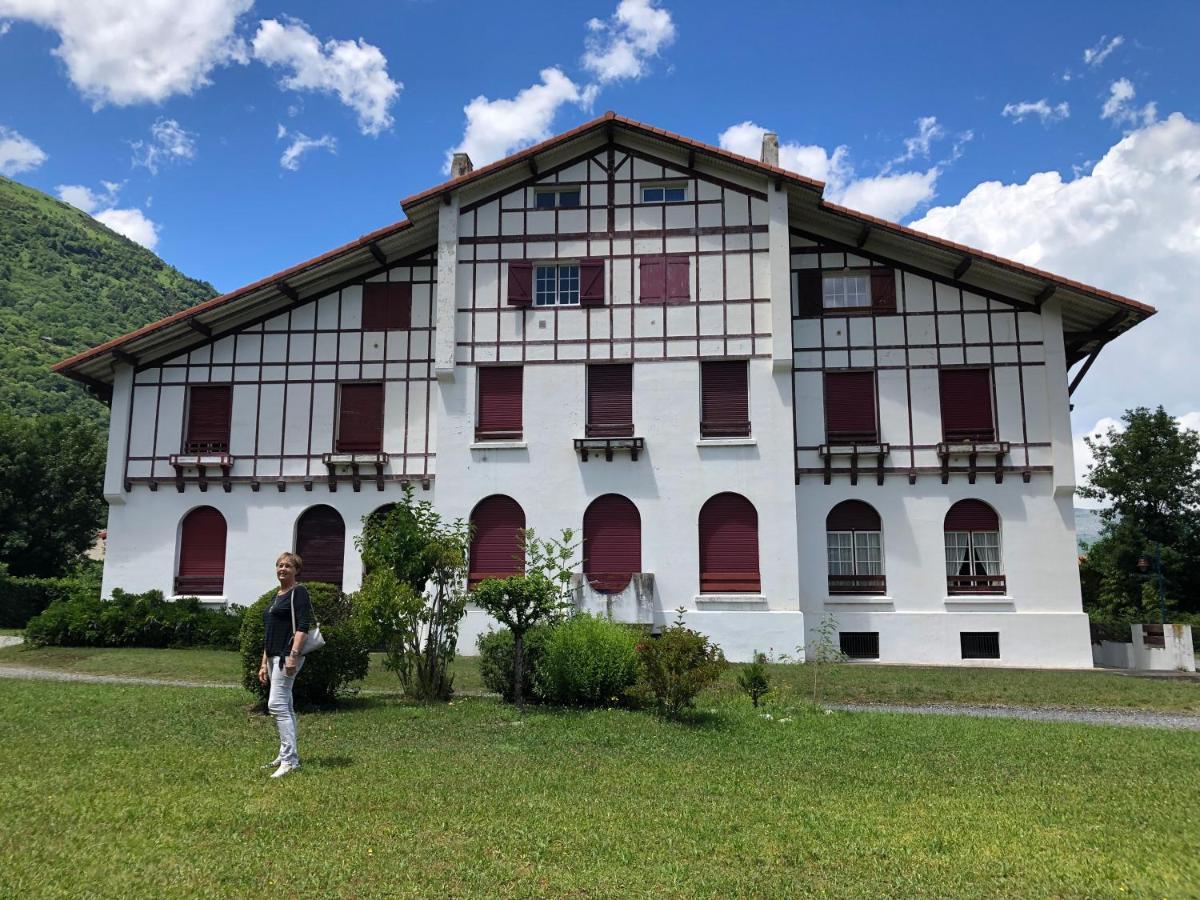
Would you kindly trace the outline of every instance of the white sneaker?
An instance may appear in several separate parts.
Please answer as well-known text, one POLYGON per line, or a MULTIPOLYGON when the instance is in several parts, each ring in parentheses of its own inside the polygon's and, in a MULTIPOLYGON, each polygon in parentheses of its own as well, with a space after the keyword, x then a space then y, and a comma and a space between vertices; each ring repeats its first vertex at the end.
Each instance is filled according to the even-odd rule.
POLYGON ((259 767, 261 769, 270 769, 278 767, 282 761, 278 756, 275 759, 268 763, 264 764, 259 767))
POLYGON ((269 777, 274 778, 280 778, 299 768, 299 766, 294 766, 287 763, 281 763, 278 769, 269 777))

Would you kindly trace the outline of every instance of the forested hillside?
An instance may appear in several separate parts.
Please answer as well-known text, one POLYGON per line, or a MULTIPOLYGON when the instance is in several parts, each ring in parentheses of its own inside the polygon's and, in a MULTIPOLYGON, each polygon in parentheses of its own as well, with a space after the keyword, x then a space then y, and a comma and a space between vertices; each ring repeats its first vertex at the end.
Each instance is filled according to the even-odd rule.
POLYGON ((80 386, 48 371, 52 363, 215 295, 212 285, 186 277, 144 248, 119 235, 77 209, 23 185, 0 176, 0 411, 19 416, 60 412, 79 413, 99 423, 107 418, 107 410, 80 386))

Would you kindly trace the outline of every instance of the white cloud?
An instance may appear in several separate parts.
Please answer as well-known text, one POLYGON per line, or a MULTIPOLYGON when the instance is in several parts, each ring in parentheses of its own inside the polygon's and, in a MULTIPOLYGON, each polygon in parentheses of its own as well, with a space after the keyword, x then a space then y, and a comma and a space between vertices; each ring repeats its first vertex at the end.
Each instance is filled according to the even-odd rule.
POLYGON ((1109 97, 1105 101, 1101 114, 1101 119, 1110 119, 1117 124, 1124 124, 1136 127, 1152 124, 1157 118, 1157 108, 1155 102, 1150 102, 1140 109, 1133 107, 1131 103, 1136 94, 1134 86, 1128 79, 1123 78, 1111 84, 1109 97))
MULTIPOLYGON (((819 145, 804 145, 793 142, 781 142, 779 150, 780 156, 780 167, 804 176, 825 182, 830 190, 841 190, 854 173, 848 161, 849 149, 844 145, 838 146, 831 153, 819 145)), ((718 143, 721 148, 756 160, 760 159, 762 139, 767 129, 751 121, 745 121, 728 128, 719 134, 718 143)))
POLYGON ((53 52, 65 62, 69 79, 97 108, 106 104, 127 105, 144 102, 160 102, 176 94, 189 94, 210 83, 209 74, 216 66, 246 61, 244 43, 235 35, 236 20, 252 6, 251 0, 119 0, 0 0, 0 15, 40 25, 57 33, 61 42, 53 52))
POLYGON ((646 74, 648 61, 673 42, 676 36, 676 29, 669 11, 657 5, 656 0, 622 0, 608 21, 592 18, 587 24, 590 32, 585 41, 586 50, 582 60, 583 67, 594 74, 602 84, 623 79, 637 79, 646 74))
POLYGON ((160 118, 151 127, 151 140, 130 142, 133 151, 132 164, 146 168, 153 174, 157 174, 160 166, 166 163, 188 161, 196 157, 196 135, 182 128, 177 120, 160 118))
POLYGON ((0 37, 7 35, 11 29, 11 22, 7 21, 0 21, 0 37))
POLYGON ((36 144, 16 131, 0 125, 0 174, 11 177, 21 172, 28 171, 38 167, 48 158, 47 154, 36 144))
POLYGON ((159 225, 148 218, 139 208, 116 208, 122 183, 102 181, 103 191, 95 191, 83 185, 60 185, 55 188, 59 198, 91 216, 114 231, 153 251, 159 239, 159 225))
POLYGON ((1124 43, 1124 38, 1120 35, 1115 36, 1110 42, 1105 34, 1092 48, 1085 49, 1083 56, 1084 63, 1093 67, 1099 67, 1111 53, 1124 43))
POLYGON ((558 68, 548 68, 541 71, 541 82, 520 91, 514 98, 491 100, 481 94, 463 108, 468 122, 461 143, 447 153, 444 171, 449 172, 450 159, 455 152, 467 152, 475 166, 481 166, 501 158, 515 151, 550 137, 553 119, 559 108, 566 103, 585 104, 588 95, 558 68))
POLYGON ((1064 120, 1070 116, 1069 102, 1064 101, 1052 106, 1045 97, 1035 102, 1025 101, 1006 104, 1002 111, 1002 116, 1013 118, 1015 124, 1022 122, 1028 117, 1036 115, 1041 121, 1045 125, 1064 120))
POLYGON ((1194 379, 1179 376, 1195 370, 1195 335, 1200 333, 1200 305, 1194 297, 1194 286, 1200 283, 1200 124, 1176 112, 1165 120, 1132 131, 1110 148, 1088 173, 1067 181, 1056 171, 1036 173, 1023 183, 986 182, 976 186, 955 205, 932 208, 913 227, 1155 305, 1161 312, 1106 347, 1074 395, 1076 421, 1092 422, 1134 406, 1164 406, 1171 411, 1190 411, 1198 406, 1194 379))
POLYGON ((282 125, 277 126, 277 139, 291 138, 291 142, 280 157, 280 166, 289 171, 299 171, 302 156, 309 151, 317 149, 325 149, 332 153, 336 154, 337 144, 336 139, 328 134, 316 139, 311 138, 305 134, 298 132, 290 132, 282 125))
POLYGON ((930 201, 935 195, 936 182, 941 173, 937 166, 925 171, 883 175, 858 179, 850 183, 840 198, 834 201, 854 209, 892 221, 898 221, 918 207, 930 201))
MULTIPOLYGON (((1110 427, 1120 432, 1124 430, 1123 424, 1116 418, 1108 416, 1099 419, 1091 428, 1083 432, 1074 434, 1072 444, 1075 470, 1076 484, 1082 485, 1087 482, 1086 476, 1089 468, 1094 462, 1094 456, 1084 441, 1085 437, 1095 438, 1105 435, 1110 427)), ((1075 505, 1088 508, 1100 508, 1105 505, 1093 500, 1076 496, 1075 505)))
POLYGON ((394 123, 389 108, 404 86, 390 79, 387 72, 387 60, 379 48, 362 40, 329 40, 322 45, 303 22, 288 18, 285 23, 269 19, 261 21, 253 42, 254 57, 268 66, 277 66, 292 70, 280 80, 281 86, 290 90, 336 94, 340 101, 357 113, 361 133, 374 136, 391 127, 394 123))
POLYGON ((909 161, 917 157, 928 158, 932 143, 945 137, 945 131, 938 123, 935 116, 920 117, 916 122, 918 129, 917 134, 904 140, 905 152, 892 161, 889 166, 909 161))

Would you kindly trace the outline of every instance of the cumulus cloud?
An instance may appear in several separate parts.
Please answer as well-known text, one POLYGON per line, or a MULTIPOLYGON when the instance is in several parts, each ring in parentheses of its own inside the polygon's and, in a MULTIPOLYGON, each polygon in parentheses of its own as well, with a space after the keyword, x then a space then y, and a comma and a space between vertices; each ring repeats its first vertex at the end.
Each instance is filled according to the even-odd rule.
POLYGON ((1137 93, 1129 79, 1122 78, 1110 85, 1110 94, 1102 107, 1101 119, 1111 120, 1116 124, 1135 126, 1149 125, 1157 120, 1157 104, 1151 101, 1139 109, 1131 105, 1137 93))
POLYGON ((16 131, 0 125, 0 174, 11 177, 19 173, 37 168, 48 158, 47 154, 36 144, 16 131))
POLYGON ((938 123, 935 116, 920 117, 916 122, 918 129, 917 134, 904 140, 905 152, 893 160, 888 167, 907 162, 917 157, 928 158, 930 154, 931 145, 945 136, 945 131, 938 123))
POLYGON ((11 29, 11 22, 7 21, 0 21, 0 37, 7 35, 11 29))
POLYGON ((1118 35, 1109 40, 1105 34, 1093 47, 1084 50, 1083 57, 1085 64, 1094 67, 1100 66, 1111 53, 1124 43, 1124 36, 1118 35))
POLYGON ((304 22, 294 19, 278 20, 270 19, 261 21, 252 43, 254 57, 265 64, 291 70, 279 82, 283 88, 296 91, 310 91, 336 95, 342 103, 356 112, 359 128, 363 134, 375 136, 394 125, 389 109, 404 86, 388 77, 386 58, 379 48, 362 40, 330 40, 322 44, 304 22))
POLYGON ((624 79, 638 79, 646 73, 649 60, 674 41, 676 30, 669 11, 657 5, 656 0, 621 0, 615 12, 607 21, 593 18, 586 24, 590 32, 585 41, 586 50, 582 62, 584 68, 593 73, 602 85, 624 79))
POLYGON ((1200 307, 1192 290, 1200 281, 1200 124, 1176 112, 1166 119, 1132 131, 1110 148, 1089 172, 1067 181, 1057 171, 1038 172, 1022 183, 985 182, 976 186, 954 205, 932 208, 911 227, 988 251, 1154 305, 1161 312, 1105 348, 1074 396, 1076 421, 1090 423, 1130 407, 1163 405, 1178 416, 1196 409, 1195 381, 1178 376, 1195 369, 1194 336, 1200 332, 1200 307))
POLYGON ((1025 101, 1006 104, 1002 111, 1002 116, 1011 117, 1016 125, 1031 116, 1037 116, 1041 121, 1043 126, 1064 120, 1070 116, 1069 102, 1064 101, 1052 106, 1045 97, 1035 102, 1025 101))
POLYGON ((217 66, 247 61, 244 43, 234 32, 238 19, 253 5, 251 0, 125 0, 0 0, 0 16, 33 23, 56 32, 61 42, 53 51, 64 63, 70 80, 96 108, 109 104, 121 106, 145 102, 160 102, 176 94, 189 94, 210 83, 209 75, 217 66))
POLYGON ((337 142, 335 138, 327 134, 319 138, 314 139, 305 134, 298 132, 289 132, 281 123, 277 128, 277 140, 290 139, 290 143, 284 151, 280 158, 280 166, 289 171, 298 171, 304 154, 317 149, 325 149, 332 153, 336 154, 337 142))
POLYGON ((131 143, 133 165, 146 168, 153 174, 157 174, 161 166, 168 163, 190 161, 196 157, 196 135, 186 130, 174 119, 159 118, 151 127, 151 137, 149 141, 138 140, 131 143))
POLYGON ((59 198, 86 213, 114 231, 153 251, 159 239, 159 225, 148 218, 139 208, 120 208, 116 206, 122 183, 103 181, 103 191, 95 191, 83 185, 60 185, 55 188, 59 198))

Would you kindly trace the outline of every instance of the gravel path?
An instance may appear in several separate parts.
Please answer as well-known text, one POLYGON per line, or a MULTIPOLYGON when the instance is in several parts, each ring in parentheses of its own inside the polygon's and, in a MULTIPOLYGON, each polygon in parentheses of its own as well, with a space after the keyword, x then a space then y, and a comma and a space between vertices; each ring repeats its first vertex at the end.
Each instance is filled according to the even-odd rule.
POLYGON ((170 686, 217 688, 240 688, 240 685, 232 683, 177 680, 136 676, 104 675, 80 673, 36 667, 8 665, 0 665, 0 679, 37 680, 107 684, 124 684, 170 686))
POLYGON ((1200 731, 1200 716, 1135 710, 1097 709, 1073 709, 1057 707, 985 706, 947 704, 932 704, 909 706, 886 704, 829 704, 832 709, 854 712, 883 712, 928 715, 947 715, 1017 719, 1046 722, 1064 722, 1103 725, 1128 726, 1200 731))
POLYGON ((0 648, 22 644, 24 641, 22 637, 18 636, 4 635, 0 635, 0 648))

